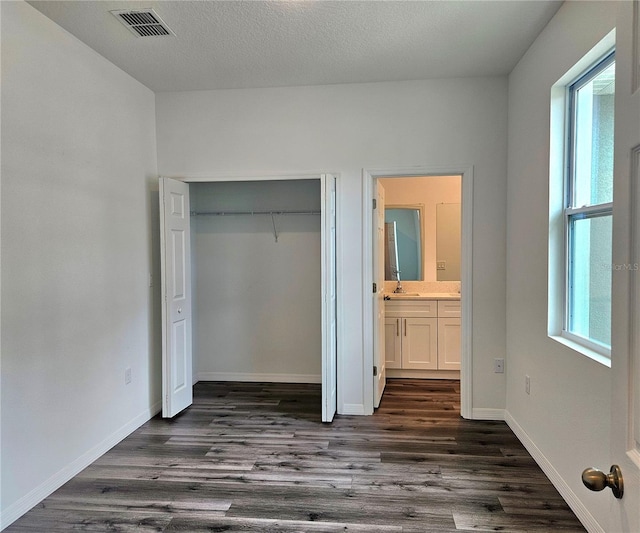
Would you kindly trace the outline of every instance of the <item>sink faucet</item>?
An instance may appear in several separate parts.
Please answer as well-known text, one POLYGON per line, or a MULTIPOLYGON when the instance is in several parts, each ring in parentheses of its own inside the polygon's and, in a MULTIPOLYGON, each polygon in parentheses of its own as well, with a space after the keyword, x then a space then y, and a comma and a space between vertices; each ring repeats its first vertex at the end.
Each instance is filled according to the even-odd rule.
POLYGON ((400 271, 396 269, 394 271, 397 281, 397 286, 394 291, 394 293, 403 293, 407 292, 403 289, 400 278, 400 271))

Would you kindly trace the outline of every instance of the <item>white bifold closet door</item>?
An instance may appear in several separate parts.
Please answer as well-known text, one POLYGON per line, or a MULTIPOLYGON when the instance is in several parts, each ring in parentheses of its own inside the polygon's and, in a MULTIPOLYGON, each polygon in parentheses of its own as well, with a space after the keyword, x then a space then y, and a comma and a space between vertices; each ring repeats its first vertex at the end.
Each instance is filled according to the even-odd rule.
MULTIPOLYGON (((162 296, 163 417, 173 417, 192 403, 192 338, 190 226, 189 183, 167 178, 160 178, 160 197, 162 296)), ((322 279, 322 422, 331 422, 337 410, 337 328, 336 207, 336 176, 324 174, 320 176, 322 195, 321 243, 322 279)))
POLYGON ((336 412, 337 404, 337 287, 336 248, 336 180, 335 176, 325 174, 321 176, 322 206, 321 234, 322 248, 321 252, 322 262, 322 422, 331 422, 336 412))
POLYGON ((162 386, 163 390, 162 407, 162 417, 173 417, 192 403, 192 334, 190 229, 189 184, 166 178, 160 178, 161 264, 162 302, 162 386))

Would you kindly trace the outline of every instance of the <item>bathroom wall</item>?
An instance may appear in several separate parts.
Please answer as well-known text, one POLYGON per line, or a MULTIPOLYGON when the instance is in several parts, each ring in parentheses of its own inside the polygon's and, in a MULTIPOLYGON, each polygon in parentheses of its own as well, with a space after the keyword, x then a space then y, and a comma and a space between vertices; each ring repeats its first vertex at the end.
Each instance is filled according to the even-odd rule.
POLYGON ((436 206, 436 269, 438 281, 453 281, 461 279, 461 249, 462 235, 461 220, 462 216, 461 209, 461 203, 441 203, 436 206))
POLYGON ((461 203, 461 176, 429 176, 430 177, 394 178, 382 178, 378 180, 383 186, 385 190, 385 202, 387 206, 412 205, 420 204, 424 205, 424 248, 425 276, 423 281, 430 282, 437 282, 436 259, 437 225, 436 208, 437 204, 448 203, 461 203))

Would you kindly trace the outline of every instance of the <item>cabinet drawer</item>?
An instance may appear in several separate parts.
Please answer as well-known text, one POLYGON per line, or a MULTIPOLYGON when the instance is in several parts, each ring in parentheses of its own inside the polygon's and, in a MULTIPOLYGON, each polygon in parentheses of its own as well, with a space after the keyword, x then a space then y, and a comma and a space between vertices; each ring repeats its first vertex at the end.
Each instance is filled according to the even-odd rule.
POLYGON ((394 318, 415 317, 438 317, 438 300, 428 300, 410 301, 404 300, 402 301, 385 301, 385 316, 394 318))
POLYGON ((461 316, 460 308, 461 310, 460 300, 438 300, 438 317, 443 318, 457 318, 461 316))

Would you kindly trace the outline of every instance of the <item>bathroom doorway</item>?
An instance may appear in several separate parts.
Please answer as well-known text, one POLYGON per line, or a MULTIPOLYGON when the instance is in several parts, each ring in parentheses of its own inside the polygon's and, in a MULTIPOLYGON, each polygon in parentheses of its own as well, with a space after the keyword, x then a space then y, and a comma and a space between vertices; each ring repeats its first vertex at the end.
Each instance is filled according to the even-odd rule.
POLYGON ((407 171, 363 171, 363 191, 374 212, 365 214, 364 221, 365 270, 374 282, 373 292, 368 282, 365 286, 365 342, 371 340, 365 347, 365 357, 370 357, 374 376, 371 385, 371 413, 379 403, 386 378, 459 379, 461 392, 461 415, 471 419, 471 331, 472 169, 435 173, 425 168, 425 172, 407 171), (412 324, 416 329, 416 336, 425 342, 416 349, 430 351, 433 360, 427 361, 413 359, 404 369, 398 359, 404 334, 411 336, 412 324), (403 321, 397 309, 386 321, 383 310, 389 296, 395 300, 389 307, 397 306, 401 300, 408 303, 413 320, 403 321), (390 209, 385 218, 386 239, 381 240, 379 200, 381 190, 384 195, 384 202, 390 209), (459 371, 454 359, 445 360, 444 353, 451 354, 451 348, 459 354, 459 371), (438 368, 437 364, 438 329, 440 333, 442 360, 438 368), (393 353, 394 343, 397 348, 390 361, 384 354, 388 346, 393 353), (395 222, 395 239, 387 237, 394 225, 389 222, 395 222), (423 304, 429 298, 430 308, 422 310, 423 304), (444 242, 458 234, 456 243, 444 242), (387 261, 382 261, 380 255, 386 249, 387 261), (380 268, 385 268, 386 275, 380 276, 380 268), (398 254, 396 266, 393 258, 394 252, 398 254), (399 276, 393 276, 393 270, 400 270, 399 276), (395 245, 391 254, 389 242, 395 245), (405 294, 393 294, 396 289, 405 294), (438 217, 441 228, 438 236, 438 217))

